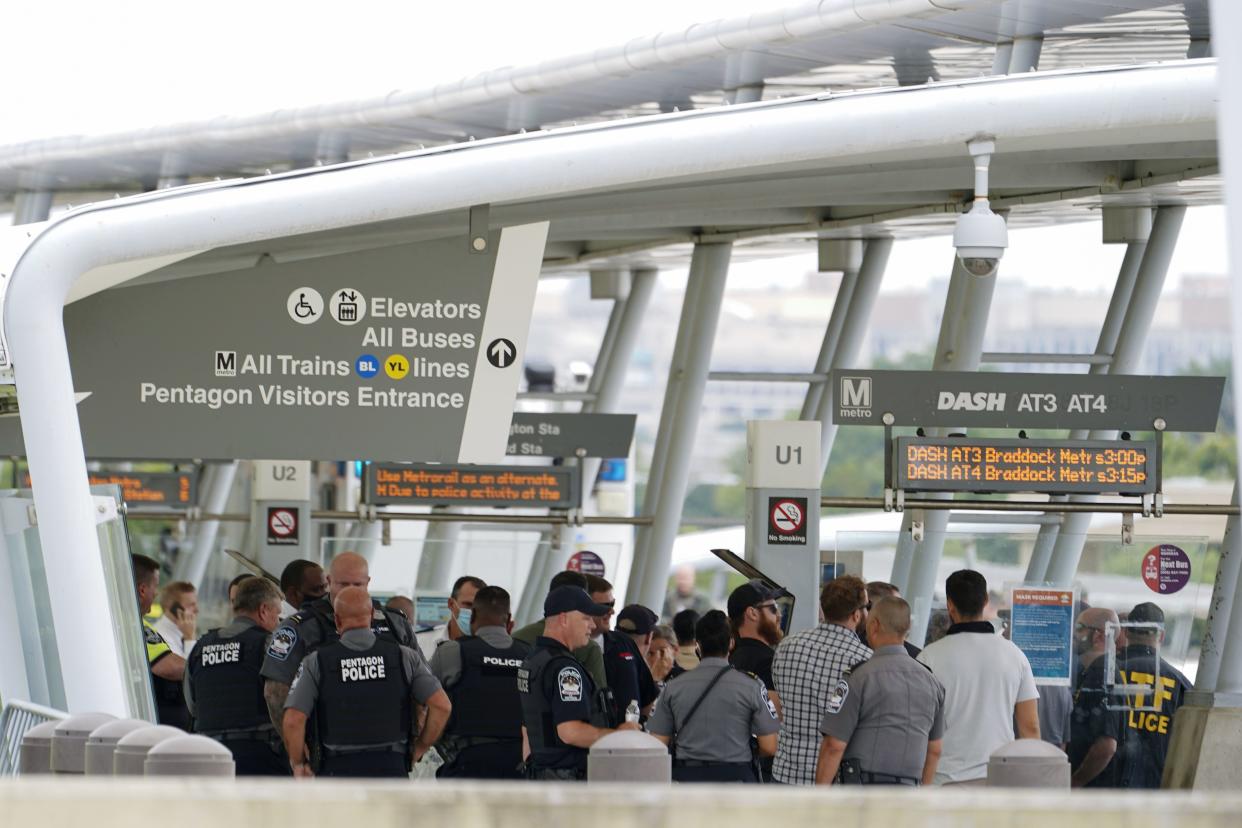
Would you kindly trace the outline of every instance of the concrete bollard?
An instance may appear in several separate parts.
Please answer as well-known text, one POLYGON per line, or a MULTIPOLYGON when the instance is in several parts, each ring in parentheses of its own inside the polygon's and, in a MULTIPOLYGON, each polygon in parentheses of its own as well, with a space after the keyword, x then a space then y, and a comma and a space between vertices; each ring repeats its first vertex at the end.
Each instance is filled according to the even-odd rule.
POLYGON ((1053 745, 1038 739, 1019 739, 999 749, 991 755, 988 766, 987 787, 1062 789, 1067 791, 1070 787, 1071 771, 1067 755, 1053 745))
POLYGON ((50 721, 33 726, 27 730, 22 739, 19 766, 19 775, 51 774, 52 741, 58 721, 50 721))
POLYGON ((113 772, 117 776, 143 776, 145 771, 145 761, 151 748, 164 741, 186 735, 180 728, 163 725, 157 725, 134 731, 120 738, 115 746, 113 772))
POLYGON ((52 742, 51 768, 53 773, 82 775, 85 769, 85 747, 90 734, 102 725, 115 720, 115 716, 105 713, 85 713, 68 717, 57 724, 52 742))
POLYGON ((619 731, 599 739, 590 749, 588 759, 588 780, 606 782, 634 782, 671 783, 671 757, 666 746, 651 735, 638 731, 619 731))
POLYGON ((211 738, 199 735, 185 735, 163 741, 151 748, 145 762, 145 775, 151 776, 235 777, 235 764, 231 751, 225 746, 211 738))
POLYGON ((111 776, 114 771, 114 754, 117 743, 121 738, 137 730, 153 727, 151 723, 144 720, 132 719, 118 719, 104 724, 92 731, 86 742, 85 751, 85 774, 111 776))

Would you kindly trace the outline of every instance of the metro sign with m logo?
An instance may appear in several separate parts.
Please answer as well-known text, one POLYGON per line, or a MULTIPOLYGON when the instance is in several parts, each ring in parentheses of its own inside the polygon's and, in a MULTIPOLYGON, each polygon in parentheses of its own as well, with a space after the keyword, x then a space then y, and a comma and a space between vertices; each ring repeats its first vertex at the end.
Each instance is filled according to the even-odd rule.
POLYGON ((848 417, 858 417, 869 416, 872 405, 872 379, 868 377, 854 377, 842 376, 840 382, 840 388, 839 407, 841 416, 848 417))

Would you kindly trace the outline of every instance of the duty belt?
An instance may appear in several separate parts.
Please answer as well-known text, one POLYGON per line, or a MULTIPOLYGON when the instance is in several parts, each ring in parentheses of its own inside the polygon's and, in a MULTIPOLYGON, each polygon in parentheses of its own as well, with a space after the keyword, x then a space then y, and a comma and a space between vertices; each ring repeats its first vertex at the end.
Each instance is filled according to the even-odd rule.
POLYGON ((861 769, 857 759, 847 759, 842 761, 836 779, 837 783, 851 785, 865 785, 870 784, 885 785, 920 786, 920 780, 913 777, 900 776, 866 771, 861 769))
POLYGON ((408 741, 396 742, 374 745, 337 747, 326 745, 321 746, 324 755, 329 757, 367 753, 382 753, 389 752, 404 754, 408 751, 408 741))
POLYGON ((267 724, 259 727, 213 731, 201 731, 199 735, 204 735, 221 742, 230 741, 268 741, 276 732, 274 726, 267 724))

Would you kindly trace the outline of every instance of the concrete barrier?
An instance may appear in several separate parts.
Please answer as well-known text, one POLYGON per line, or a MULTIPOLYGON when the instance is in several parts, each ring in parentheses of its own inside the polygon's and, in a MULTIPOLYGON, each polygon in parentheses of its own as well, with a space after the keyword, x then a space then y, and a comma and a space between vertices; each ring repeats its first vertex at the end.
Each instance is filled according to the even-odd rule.
POLYGON ((475 828, 557 828, 561 826, 606 826, 612 828, 741 828, 833 825, 854 828, 1118 828, 1149 824, 1166 828, 1237 828, 1242 796, 1236 794, 1165 792, 1107 793, 986 789, 794 788, 782 786, 531 783, 365 782, 347 780, 279 781, 159 778, 38 777, 0 782, 1 823, 16 826, 88 825, 92 828, 133 828, 135 815, 163 807, 175 809, 178 828, 239 828, 296 824, 300 828, 329 828, 417 824, 475 828))

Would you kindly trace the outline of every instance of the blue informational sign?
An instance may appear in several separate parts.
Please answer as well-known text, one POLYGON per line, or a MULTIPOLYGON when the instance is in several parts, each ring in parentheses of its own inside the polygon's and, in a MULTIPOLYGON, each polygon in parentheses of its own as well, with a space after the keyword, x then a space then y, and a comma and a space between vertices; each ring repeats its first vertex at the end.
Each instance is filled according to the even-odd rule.
POLYGON ((609 458, 602 460, 598 477, 598 482, 625 482, 627 477, 627 461, 623 458, 609 458))
POLYGON ((1011 589, 1011 640, 1028 658, 1037 684, 1060 686, 1071 686, 1074 668, 1073 637, 1076 589, 1019 586, 1011 589))

